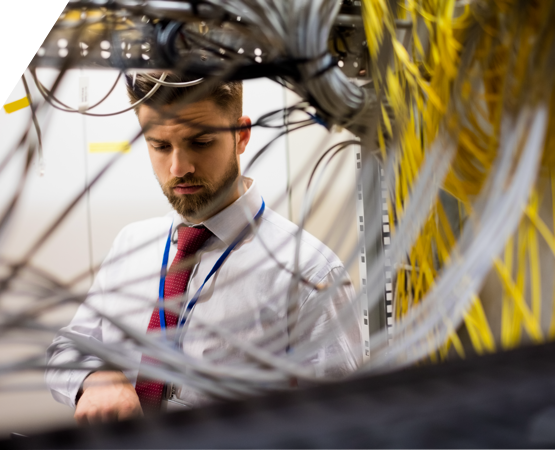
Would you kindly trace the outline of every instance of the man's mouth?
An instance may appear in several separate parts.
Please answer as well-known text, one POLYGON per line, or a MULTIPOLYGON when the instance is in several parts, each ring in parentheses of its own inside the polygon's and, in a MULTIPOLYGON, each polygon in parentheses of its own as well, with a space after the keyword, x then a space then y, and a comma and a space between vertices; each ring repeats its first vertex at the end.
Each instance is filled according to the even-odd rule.
POLYGON ((202 189, 204 187, 201 185, 194 185, 184 184, 185 183, 177 185, 173 189, 174 193, 180 195, 185 195, 192 194, 196 193, 202 189))

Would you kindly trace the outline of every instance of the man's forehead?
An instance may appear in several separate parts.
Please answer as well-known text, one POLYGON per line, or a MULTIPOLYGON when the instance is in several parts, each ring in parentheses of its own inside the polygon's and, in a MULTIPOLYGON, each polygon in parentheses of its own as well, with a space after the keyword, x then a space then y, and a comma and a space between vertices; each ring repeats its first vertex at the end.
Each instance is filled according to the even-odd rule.
POLYGON ((144 127, 147 122, 153 125, 159 124, 170 125, 194 126, 196 124, 217 126, 226 120, 223 113, 210 99, 183 106, 176 104, 165 105, 161 107, 155 108, 144 104, 139 111, 139 116, 144 127))

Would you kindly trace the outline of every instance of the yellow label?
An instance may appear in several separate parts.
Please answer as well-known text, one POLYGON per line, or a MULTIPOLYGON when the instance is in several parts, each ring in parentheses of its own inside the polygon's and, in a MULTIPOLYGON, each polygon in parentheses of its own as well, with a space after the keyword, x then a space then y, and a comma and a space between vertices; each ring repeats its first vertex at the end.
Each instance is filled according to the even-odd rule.
POLYGON ((6 113, 10 114, 17 111, 27 107, 30 105, 27 97, 18 100, 4 105, 4 109, 6 113))
POLYGON ((118 142, 105 142, 89 143, 89 153, 110 153, 119 152, 128 153, 132 147, 128 141, 120 141, 118 142))

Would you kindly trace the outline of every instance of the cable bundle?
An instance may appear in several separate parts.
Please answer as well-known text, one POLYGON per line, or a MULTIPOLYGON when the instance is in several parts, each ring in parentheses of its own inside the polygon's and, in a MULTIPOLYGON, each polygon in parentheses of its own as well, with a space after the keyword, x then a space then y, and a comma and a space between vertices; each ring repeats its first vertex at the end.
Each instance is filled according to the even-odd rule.
MULTIPOLYGON (((414 221, 413 201, 418 200, 425 171, 437 145, 450 166, 434 173, 435 189, 428 192, 425 214, 410 245, 401 245, 406 254, 396 253, 396 263, 403 266, 397 272, 395 291, 395 320, 392 351, 396 353, 398 343, 407 346, 407 330, 418 335, 411 345, 417 356, 404 355, 412 362, 429 353, 435 358, 437 349, 443 357, 452 344, 462 357, 465 351, 456 332, 463 319, 476 352, 495 351, 496 341, 479 298, 480 289, 489 271, 494 270, 502 282, 502 308, 491 308, 490 320, 501 320, 501 331, 497 341, 505 348, 516 346, 524 332, 533 342, 541 342, 547 337, 539 321, 553 309, 551 295, 541 292, 538 232, 551 248, 551 231, 538 215, 541 198, 551 195, 548 187, 552 163, 549 124, 553 119, 553 33, 549 24, 555 11, 550 3, 507 1, 501 2, 409 1, 399 4, 396 12, 384 1, 363 1, 370 54, 375 62, 386 42, 390 41, 394 63, 385 69, 385 76, 375 75, 394 111, 395 123, 393 129, 385 112, 382 119, 385 126, 378 129, 380 145, 388 168, 389 186, 390 223, 397 224, 391 243, 407 239, 403 225, 406 220, 414 221), (402 45, 393 26, 394 13, 411 21, 410 45, 402 45), (444 205, 449 198, 456 201, 458 211, 448 217, 444 205), (394 137, 386 155, 384 136, 394 137), (515 239, 517 243, 518 264, 515 264, 515 239), (500 258, 504 247, 504 261, 500 258)), ((490 295, 485 301, 489 304, 498 301, 490 295)))

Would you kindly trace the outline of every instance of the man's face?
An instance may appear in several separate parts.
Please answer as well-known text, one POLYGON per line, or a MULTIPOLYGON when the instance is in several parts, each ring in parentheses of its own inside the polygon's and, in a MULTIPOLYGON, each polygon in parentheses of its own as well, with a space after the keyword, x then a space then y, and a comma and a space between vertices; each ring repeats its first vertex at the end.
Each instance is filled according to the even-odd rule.
POLYGON ((238 198, 239 155, 243 153, 250 137, 250 129, 229 132, 226 128, 241 126, 250 126, 250 118, 243 116, 236 122, 211 100, 204 100, 175 111, 172 105, 157 110, 145 105, 140 106, 138 114, 139 121, 144 130, 152 166, 166 196, 176 211, 184 217, 194 222, 199 222, 213 215, 230 204, 238 198), (165 116, 168 112, 174 112, 171 117, 165 116))

